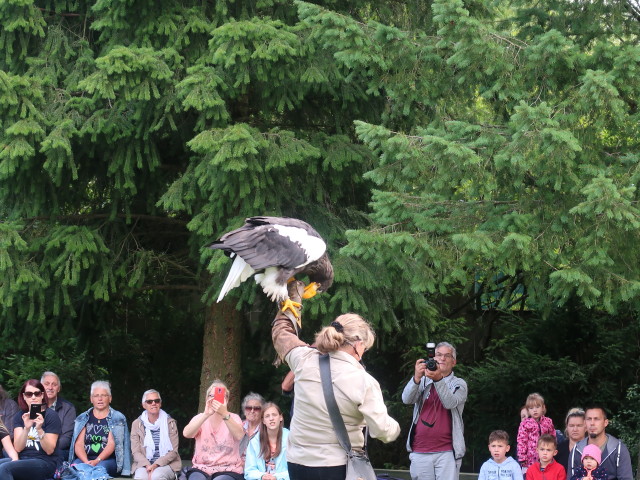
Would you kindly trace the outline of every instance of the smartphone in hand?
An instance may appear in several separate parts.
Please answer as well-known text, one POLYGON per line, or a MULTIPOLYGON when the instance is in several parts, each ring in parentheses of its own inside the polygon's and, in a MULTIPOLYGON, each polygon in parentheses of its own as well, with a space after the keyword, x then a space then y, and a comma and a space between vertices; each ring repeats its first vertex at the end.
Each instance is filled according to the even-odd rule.
POLYGON ((215 400, 221 403, 224 403, 225 397, 225 389, 226 388, 217 386, 218 387, 214 387, 214 400, 215 400))
POLYGON ((33 420, 37 418, 37 415, 41 413, 42 411, 42 404, 31 404, 30 407, 29 414, 29 418, 33 420))

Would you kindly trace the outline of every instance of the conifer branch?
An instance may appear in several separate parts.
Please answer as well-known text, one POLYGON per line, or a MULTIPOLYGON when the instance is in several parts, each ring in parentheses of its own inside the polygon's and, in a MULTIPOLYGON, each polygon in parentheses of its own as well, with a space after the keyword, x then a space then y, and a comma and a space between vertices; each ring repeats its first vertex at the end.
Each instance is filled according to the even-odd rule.
MULTIPOLYGON (((91 214, 85 215, 77 214, 75 215, 45 216, 39 216, 27 218, 24 220, 28 222, 45 221, 49 221, 53 220, 58 221, 78 221, 78 222, 109 218, 114 216, 110 214, 91 214)), ((170 223, 182 226, 186 226, 188 222, 184 220, 168 217, 158 216, 143 214, 116 214, 115 217, 120 218, 142 220, 148 220, 163 223, 170 223)))
POLYGON ((147 285, 134 289, 134 291, 164 290, 165 291, 169 290, 184 291, 196 291, 201 292, 204 290, 201 286, 183 284, 179 285, 170 285, 162 284, 160 285, 147 285))

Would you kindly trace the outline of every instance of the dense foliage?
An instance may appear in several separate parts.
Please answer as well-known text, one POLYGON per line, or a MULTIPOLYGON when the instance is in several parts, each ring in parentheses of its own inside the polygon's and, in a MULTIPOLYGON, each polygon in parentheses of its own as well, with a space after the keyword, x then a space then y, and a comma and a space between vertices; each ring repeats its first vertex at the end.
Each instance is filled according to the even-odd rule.
MULTIPOLYGON (((640 333, 637 311, 640 292, 638 191, 639 8, 636 1, 599 2, 458 0, 409 1, 331 0, 313 3, 272 0, 235 1, 9 0, 0 3, 0 280, 0 346, 5 354, 0 379, 12 389, 50 364, 68 380, 70 397, 81 403, 89 380, 108 374, 129 416, 138 411, 139 394, 150 385, 172 391, 167 398, 181 421, 196 410, 204 321, 215 322, 220 310, 209 306, 230 263, 205 245, 254 214, 290 215, 308 220, 327 238, 337 277, 332 291, 307 303, 305 337, 331 316, 349 309, 364 313, 379 330, 378 355, 369 354, 370 367, 392 399, 391 411, 408 424, 410 409, 396 402, 424 339, 449 339, 460 346, 460 371, 472 388, 466 415, 471 448, 465 467, 476 469, 486 454, 484 437, 495 426, 515 426, 518 408, 530 390, 546 394, 552 418, 561 419, 568 407, 600 400, 617 413, 616 430, 637 446, 636 415, 640 333)), ((242 394, 251 389, 275 396, 282 371, 273 369, 267 322, 274 310, 249 283, 228 298, 243 323, 242 394)), ((373 451, 377 463, 407 464, 402 439, 383 452, 373 451)), ((224 377, 228 366, 220 363, 212 374, 224 377)))

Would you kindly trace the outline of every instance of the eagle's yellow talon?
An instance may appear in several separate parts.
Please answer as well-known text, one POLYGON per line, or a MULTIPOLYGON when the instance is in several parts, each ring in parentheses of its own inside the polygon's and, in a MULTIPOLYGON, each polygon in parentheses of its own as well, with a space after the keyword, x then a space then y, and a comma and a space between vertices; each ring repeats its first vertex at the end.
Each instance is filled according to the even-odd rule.
POLYGON ((317 293, 318 285, 316 282, 312 282, 304 288, 304 293, 302 294, 302 298, 304 299, 308 299, 314 297, 317 293))
POLYGON ((283 313, 287 310, 290 310, 294 316, 299 327, 301 327, 301 322, 300 315, 297 309, 301 309, 302 305, 301 303, 297 302, 287 299, 281 303, 281 310, 283 313))

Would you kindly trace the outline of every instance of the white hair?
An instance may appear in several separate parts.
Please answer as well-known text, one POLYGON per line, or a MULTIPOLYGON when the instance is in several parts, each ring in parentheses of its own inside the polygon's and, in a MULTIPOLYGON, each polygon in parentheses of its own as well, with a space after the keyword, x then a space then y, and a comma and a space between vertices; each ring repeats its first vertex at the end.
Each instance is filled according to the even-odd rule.
POLYGON ((51 376, 55 377, 58 382, 59 387, 61 387, 61 382, 59 376, 55 373, 51 371, 45 371, 42 375, 40 381, 42 384, 44 381, 45 377, 51 376))
POLYGON ((148 394, 155 393, 157 394, 160 400, 161 400, 161 396, 159 392, 157 390, 153 389, 149 389, 143 393, 141 403, 144 403, 148 394))
POLYGON ((241 405, 241 409, 244 410, 245 407, 249 401, 254 400, 260 402, 261 407, 265 405, 265 400, 263 396, 257 393, 251 392, 250 393, 246 395, 242 401, 241 405))
POLYGON ((451 349, 451 354, 454 360, 458 359, 457 358, 457 352, 454 346, 447 342, 441 342, 436 345, 436 349, 442 347, 447 347, 451 349))
POLYGON ((107 381, 101 380, 100 380, 93 382, 91 385, 90 392, 92 396, 94 392, 94 390, 99 388, 104 389, 107 391, 109 396, 111 396, 111 392, 110 383, 107 381))

